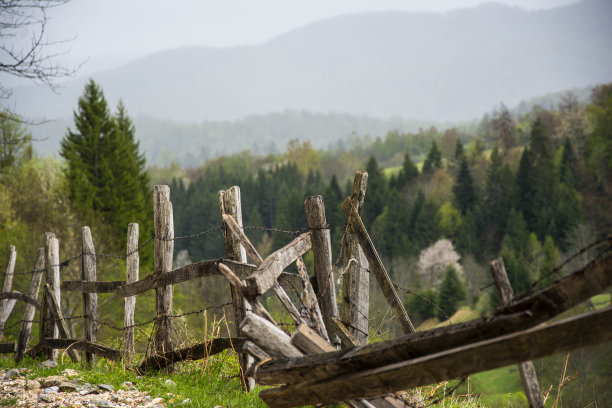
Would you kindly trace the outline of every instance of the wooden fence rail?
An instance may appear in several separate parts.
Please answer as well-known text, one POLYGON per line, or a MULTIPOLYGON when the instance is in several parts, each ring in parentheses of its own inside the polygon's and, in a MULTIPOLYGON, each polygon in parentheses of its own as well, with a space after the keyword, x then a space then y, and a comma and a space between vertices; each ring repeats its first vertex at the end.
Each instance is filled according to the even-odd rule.
POLYGON ((148 355, 137 369, 143 372, 150 369, 172 371, 173 365, 186 360, 201 359, 228 349, 238 352, 244 388, 249 391, 255 384, 285 386, 263 390, 260 397, 272 407, 287 407, 308 404, 324 404, 340 401, 353 408, 389 408, 405 406, 406 402, 393 392, 519 362, 531 407, 541 407, 541 394, 527 360, 612 340, 611 307, 546 325, 542 323, 612 286, 612 257, 599 259, 535 292, 514 297, 500 259, 491 264, 503 304, 490 316, 467 322, 416 333, 406 310, 361 219, 367 182, 367 172, 356 172, 351 195, 341 205, 347 217, 347 228, 344 235, 346 247, 343 269, 332 263, 330 234, 322 196, 307 197, 304 204, 310 231, 297 236, 288 244, 263 258, 243 230, 240 190, 237 186, 219 192, 219 208, 227 259, 208 260, 173 269, 174 245, 173 209, 168 186, 154 186, 154 273, 139 279, 138 224, 128 224, 125 281, 101 281, 90 228, 82 228, 81 280, 60 282, 59 242, 53 233, 46 233, 45 248, 40 248, 27 295, 11 290, 16 254, 14 246, 9 249, 9 261, 0 300, 0 340, 4 326, 17 300, 26 304, 18 343, 0 343, 0 352, 14 353, 18 362, 26 353, 35 357, 42 352, 55 359, 59 349, 65 349, 73 361, 80 361, 79 351, 84 352, 85 362, 91 365, 97 356, 112 360, 125 358, 129 364, 134 353, 134 327, 154 322, 152 355, 148 355), (210 276, 225 276, 231 294, 236 336, 210 339, 186 348, 174 349, 172 338, 173 316, 172 285, 210 276), (372 272, 404 336, 368 345, 369 275, 372 272), (97 293, 113 293, 124 300, 124 328, 111 327, 123 331, 124 351, 114 350, 95 342, 100 322, 97 293), (71 339, 61 308, 61 291, 80 292, 83 299, 84 339, 71 339), (155 318, 148 322, 134 324, 136 296, 151 290, 156 292, 155 318), (297 328, 290 334, 263 305, 261 299, 271 289, 297 328), (39 343, 26 351, 36 310, 40 311, 39 343), (314 270, 311 278, 301 257, 312 250, 314 270), (335 278, 341 275, 343 296, 336 300, 335 278), (293 263, 297 265, 298 275, 284 271, 293 263), (288 293, 296 293, 299 303, 295 303, 288 293), (38 300, 41 284, 43 288, 42 302, 38 300))

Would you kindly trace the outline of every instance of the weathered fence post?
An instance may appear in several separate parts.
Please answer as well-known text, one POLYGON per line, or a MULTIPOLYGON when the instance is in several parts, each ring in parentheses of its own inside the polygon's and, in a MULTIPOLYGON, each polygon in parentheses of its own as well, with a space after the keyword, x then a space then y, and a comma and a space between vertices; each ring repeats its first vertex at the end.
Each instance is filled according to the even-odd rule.
MULTIPOLYGON (((531 408, 544 408, 541 392, 533 363, 529 360, 518 364, 521 379, 531 408)), ((503 306, 507 306, 512 302, 513 294, 513 290, 508 278, 502 258, 498 258, 490 263, 493 276, 503 306)))
MULTIPOLYGON (((23 321, 17 345, 15 360, 17 362, 21 361, 29 340, 31 333, 32 326, 35 313, 35 305, 26 302, 23 321)), ((28 296, 33 299, 37 299, 43 272, 45 265, 45 248, 39 248, 37 252, 37 258, 34 270, 28 292, 28 296)))
MULTIPOLYGON (((16 251, 14 246, 10 246, 9 251, 8 262, 4 278, 3 287, 1 293, 7 293, 11 291, 14 274, 14 271, 16 259, 16 251)), ((4 331, 5 324, 16 302, 16 299, 4 299, 0 301, 0 341, 2 340, 4 331)))
MULTIPOLYGON (((55 294, 58 301, 58 307, 61 307, 60 286, 59 244, 59 242, 53 233, 48 232, 46 235, 45 258, 45 282, 50 286, 50 292, 55 294)), ((58 338, 59 332, 55 320, 51 311, 50 302, 45 291, 43 294, 43 306, 41 311, 40 342, 42 343, 44 338, 58 338)), ((48 358, 53 360, 57 359, 58 353, 57 349, 46 349, 45 353, 48 358)))
MULTIPOLYGON (((240 189, 238 186, 234 186, 229 189, 219 191, 219 202, 221 215, 227 214, 233 217, 237 223, 240 229, 242 229, 242 214, 240 189)), ((223 223, 223 234, 228 258, 242 263, 246 263, 246 251, 239 241, 234 235, 226 223, 223 223)), ((236 330, 236 334, 238 334, 238 326, 245 317, 248 305, 238 289, 230 285, 234 314, 234 319, 236 330)), ((253 358, 247 353, 239 353, 239 362, 241 369, 243 387, 249 392, 254 386, 254 379, 245 377, 249 368, 254 362, 253 358)))
MULTIPOLYGON (((138 251, 139 229, 139 224, 135 223, 129 223, 127 233, 127 248, 126 271, 126 285, 138 281, 139 275, 139 255, 138 251)), ((125 354, 129 359, 135 354, 134 341, 134 314, 135 310, 136 296, 124 297, 125 310, 124 315, 124 346, 125 354)))
MULTIPOLYGON (((89 226, 82 227, 82 252, 81 277, 83 281, 96 281, 96 254, 89 226)), ((91 293, 83 292, 83 311, 85 316, 84 325, 85 340, 96 343, 96 337, 98 314, 97 306, 98 304, 97 293, 91 293)), ((86 363, 90 366, 95 362, 95 355, 90 352, 85 352, 86 363)))
MULTIPOLYGON (((174 231, 172 203, 170 201, 170 188, 166 185, 156 185, 154 188, 154 208, 155 240, 154 254, 155 264, 155 274, 160 275, 171 271, 172 269, 174 246, 174 231)), ((172 301, 173 296, 172 285, 156 288, 156 313, 157 319, 155 323, 155 349, 157 354, 161 355, 172 350, 172 324, 171 317, 173 308, 172 301)), ((171 366, 166 366, 167 370, 171 370, 171 366)))
POLYGON ((335 334, 334 326, 332 322, 332 317, 338 317, 338 310, 336 299, 335 287, 333 273, 330 231, 327 224, 324 204, 322 195, 306 197, 305 205, 308 224, 311 230, 311 235, 312 247, 314 258, 314 264, 315 276, 317 280, 317 297, 320 301, 324 322, 329 336, 334 346, 340 346, 340 340, 335 334))
MULTIPOLYGON (((368 339, 369 297, 369 278, 368 263, 350 224, 345 237, 345 249, 344 266, 346 270, 343 279, 343 320, 350 325, 349 331, 357 341, 359 345, 367 344, 368 339)), ((357 212, 361 213, 366 191, 368 172, 358 171, 355 175, 351 196, 352 205, 356 206, 357 212)))

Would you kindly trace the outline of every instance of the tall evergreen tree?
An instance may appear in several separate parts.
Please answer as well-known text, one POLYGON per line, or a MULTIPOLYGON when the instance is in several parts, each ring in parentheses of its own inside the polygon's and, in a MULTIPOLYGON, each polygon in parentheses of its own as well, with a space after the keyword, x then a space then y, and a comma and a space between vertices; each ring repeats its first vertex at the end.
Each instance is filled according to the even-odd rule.
POLYGON ((381 169, 373 156, 370 156, 366 168, 368 175, 367 198, 364 203, 362 211, 362 217, 365 224, 368 229, 376 218, 378 216, 383 212, 385 206, 387 190, 386 181, 381 169))
POLYGON ((440 288, 438 304, 445 314, 438 310, 438 317, 442 320, 451 317, 458 309, 459 303, 467 298, 465 288, 458 275, 455 269, 452 265, 448 265, 445 270, 444 277, 440 288))
POLYGON ((427 155, 423 165, 423 173, 427 174, 432 173, 436 170, 442 167, 442 156, 439 150, 435 141, 432 141, 431 147, 427 155))
POLYGON ((473 210, 476 199, 472 177, 468 167, 467 160, 462 158, 459 171, 456 178, 453 188, 454 200, 456 208, 464 215, 469 210, 473 210))
POLYGON ((409 152, 405 153, 403 165, 398 175, 391 184, 395 189, 400 189, 407 183, 413 180, 418 177, 419 173, 418 169, 412 160, 409 152))
POLYGON ((69 195, 71 202, 86 223, 91 223, 99 220, 123 237, 128 223, 137 221, 140 225, 140 236, 149 236, 152 232, 152 202, 148 176, 145 169, 145 159, 138 151, 138 143, 134 138, 134 127, 121 102, 117 118, 112 116, 101 88, 91 79, 78 102, 78 109, 74 112, 75 130, 69 129, 61 144, 60 154, 67 161, 66 175, 69 185, 69 195))

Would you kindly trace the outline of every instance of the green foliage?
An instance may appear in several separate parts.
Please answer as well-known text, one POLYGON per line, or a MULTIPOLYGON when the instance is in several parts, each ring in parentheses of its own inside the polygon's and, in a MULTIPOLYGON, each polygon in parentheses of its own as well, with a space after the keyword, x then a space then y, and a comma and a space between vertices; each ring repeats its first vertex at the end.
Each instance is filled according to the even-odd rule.
POLYGON ((438 319, 445 320, 446 316, 451 317, 458 309, 460 303, 466 299, 466 293, 465 288, 458 275, 455 269, 452 265, 448 265, 445 269, 444 278, 440 287, 438 304, 442 311, 437 311, 438 319))
POLYGON ((451 202, 446 202, 438 211, 437 217, 439 220, 439 226, 442 233, 446 238, 452 239, 456 237, 462 224, 462 216, 460 212, 455 208, 451 202))
POLYGON ((6 110, 0 113, 0 174, 6 173, 12 168, 18 165, 19 163, 32 158, 32 147, 31 143, 32 139, 31 135, 27 132, 24 125, 20 122, 20 118, 6 110))
POLYGON ((152 235, 152 196, 146 171, 144 157, 139 153, 133 124, 127 115, 123 103, 119 103, 117 115, 112 117, 101 89, 93 80, 89 80, 78 102, 78 109, 74 112, 75 130, 69 130, 61 144, 61 155, 67 162, 65 173, 69 188, 69 196, 74 209, 86 224, 107 225, 113 237, 122 237, 119 242, 125 242, 124 235, 129 222, 138 222, 140 226, 140 236, 147 237, 152 235))
POLYGON ((441 153, 438 149, 436 142, 432 141, 430 150, 428 152, 423 165, 423 174, 429 174, 433 173, 437 169, 442 168, 442 157, 441 153))
POLYGON ((438 297, 438 295, 431 289, 427 289, 411 296, 407 298, 405 305, 407 311, 416 326, 417 326, 422 322, 430 318, 436 317, 437 310, 434 305, 438 297))
POLYGON ((464 215, 469 210, 473 210, 476 202, 476 195, 474 189, 473 181, 466 158, 461 158, 460 167, 453 188, 454 202, 457 209, 464 215))

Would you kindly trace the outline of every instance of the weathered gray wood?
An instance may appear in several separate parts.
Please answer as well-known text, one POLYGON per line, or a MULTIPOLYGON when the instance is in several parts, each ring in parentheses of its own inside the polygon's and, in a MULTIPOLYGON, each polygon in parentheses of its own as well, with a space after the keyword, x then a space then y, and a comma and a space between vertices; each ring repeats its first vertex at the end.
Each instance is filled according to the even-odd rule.
POLYGON ((349 328, 340 320, 336 318, 332 318, 332 322, 334 325, 334 331, 340 338, 344 347, 355 347, 361 344, 359 342, 356 338, 349 330, 349 328))
MULTIPOLYGON (((48 303, 55 325, 58 329, 58 331, 62 338, 69 339, 70 337, 68 329, 62 313, 60 307, 59 299, 53 291, 50 285, 47 282, 44 286, 44 292, 46 293, 49 303, 48 303)), ((68 354, 73 362, 79 362, 80 358, 78 354, 74 349, 68 349, 68 354)))
POLYGON ((242 350, 247 353, 251 354, 256 360, 262 361, 270 359, 271 357, 254 343, 250 341, 245 341, 243 344, 242 350))
POLYGON ((327 223, 325 213, 325 209, 322 196, 306 197, 305 206, 308 223, 312 236, 312 247, 314 258, 314 273, 317 280, 317 297, 319 301, 326 329, 330 338, 335 346, 340 346, 340 339, 334 335, 333 326, 330 318, 339 316, 335 290, 335 284, 333 273, 331 242, 330 232, 327 223))
POLYGON ((227 279, 232 287, 237 290, 248 303, 253 312, 269 321, 273 325, 277 326, 273 318, 255 297, 246 292, 246 284, 238 276, 234 274, 232 270, 223 263, 218 263, 218 271, 227 279))
MULTIPOLYGON (((260 266, 264 261, 248 238, 244 233, 238 222, 229 214, 222 214, 224 225, 232 233, 233 237, 240 242, 248 255, 252 260, 256 266, 260 266)), ((276 281, 272 288, 277 297, 293 319, 298 324, 305 323, 297 309, 290 299, 283 287, 276 281)))
MULTIPOLYGON (((172 203, 170 201, 170 190, 168 186, 164 185, 156 185, 154 188, 154 209, 155 245, 154 249, 155 267, 155 274, 161 276, 171 271, 174 251, 174 229, 172 203)), ((172 286, 156 287, 156 313, 157 319, 155 323, 155 348, 156 354, 162 355, 167 352, 172 351, 172 322, 171 317, 173 308, 172 301, 173 297, 172 286)), ((168 370, 172 370, 169 365, 168 370)))
POLYGON ((177 363, 182 361, 203 359, 228 349, 241 350, 245 342, 245 338, 235 337, 233 338, 214 338, 202 343, 192 346, 168 352, 161 356, 157 355, 145 359, 139 368, 141 372, 152 369, 162 369, 169 365, 177 363))
POLYGON ((108 293, 112 293, 116 292, 118 288, 126 284, 126 281, 82 281, 63 281, 60 286, 62 291, 68 291, 81 292, 85 294, 108 293))
MULTIPOLYGON (((221 216, 226 215, 230 216, 237 224, 238 230, 242 230, 242 215, 240 190, 238 186, 234 186, 229 189, 218 193, 221 216)), ((225 221, 223 224, 223 234, 228 258, 242 263, 246 263, 246 252, 244 247, 233 233, 225 221)), ((244 298, 242 294, 242 290, 232 284, 230 288, 233 306, 235 331, 238 333, 238 325, 243 319, 247 311, 251 309, 251 305, 244 298)), ((252 379, 245 376, 248 369, 254 362, 253 357, 246 353, 238 353, 241 376, 241 381, 245 389, 249 391, 254 387, 254 383, 252 379)))
MULTIPOLYGON (((138 251, 139 231, 139 224, 135 223, 129 223, 127 231, 127 243, 126 274, 126 284, 130 284, 138 281, 139 277, 139 255, 138 251)), ((128 360, 135 354, 134 336, 134 317, 136 301, 136 296, 124 297, 124 328, 124 353, 128 360)))
MULTIPOLYGON (((353 232, 351 224, 349 225, 345 237, 345 246, 343 286, 342 313, 343 320, 351 326, 348 330, 352 334, 359 344, 367 344, 368 340, 369 316, 369 281, 368 262, 353 232)), ((368 176, 367 172, 357 171, 355 176, 350 199, 352 204, 360 215, 365 198, 368 176)), ((344 347, 348 345, 343 342, 344 347)))
POLYGON ((29 341, 36 309, 41 307, 37 300, 45 264, 45 248, 38 248, 37 253, 37 257, 28 292, 28 298, 36 302, 38 306, 28 302, 25 307, 23 320, 16 350, 15 361, 18 362, 22 360, 29 341))
POLYGON ((554 354, 566 352, 576 349, 612 341, 612 326, 608 323, 612 317, 612 307, 584 314, 515 333, 406 361, 401 361, 378 368, 362 371, 355 367, 353 373, 323 381, 292 385, 277 389, 267 389, 258 394, 270 407, 290 407, 304 405, 329 403, 340 400, 368 397, 387 392, 435 383, 442 381, 554 354))
MULTIPOLYGON (((96 272, 96 256, 95 249, 92 238, 90 228, 86 226, 82 228, 82 249, 81 278, 84 282, 95 282, 97 277, 96 272)), ((83 292, 83 313, 85 317, 84 322, 84 334, 85 340, 92 343, 96 343, 96 338, 98 315, 98 301, 96 293, 83 292)), ((94 354, 86 351, 85 354, 86 363, 90 366, 95 362, 94 358, 94 354)))
POLYGON ((243 336, 248 338, 273 358, 292 357, 300 357, 304 354, 296 348, 291 342, 291 338, 279 328, 271 323, 267 320, 252 313, 248 313, 240 325, 240 332, 243 336))
MULTIPOLYGON (((519 363, 518 367, 525 392, 531 408, 543 408, 544 406, 542 395, 533 363, 529 361, 519 363)), ((513 296, 513 289, 508 278, 502 258, 498 258, 490 263, 491 271, 503 306, 507 306, 512 302, 513 296)))
POLYGON ((397 318, 401 328, 404 333, 414 333, 415 330, 391 280, 370 238, 358 212, 356 207, 352 204, 350 198, 343 202, 342 206, 349 219, 353 231, 368 261, 371 270, 374 274, 392 311, 397 318))
MULTIPOLYGON (((12 285, 14 275, 14 271, 16 260, 16 251, 14 246, 10 246, 9 250, 7 266, 4 276, 2 291, 0 293, 11 293, 12 285)), ((0 341, 2 340, 4 331, 5 324, 16 302, 14 299, 2 299, 0 302, 0 341)))
MULTIPOLYGON (((58 306, 61 310, 60 285, 59 247, 59 242, 53 233, 46 233, 45 260, 45 284, 49 285, 51 292, 55 294, 58 301, 58 306)), ((48 293, 44 290, 43 295, 43 305, 41 313, 41 326, 39 330, 40 341, 44 338, 58 338, 59 333, 58 328, 53 319, 48 293)), ((57 350, 47 349, 46 352, 48 359, 56 360, 58 355, 57 350)))
POLYGON ((83 340, 66 338, 60 339, 44 338, 40 344, 46 348, 59 349, 67 349, 69 354, 73 351, 76 356, 76 350, 82 350, 88 353, 96 354, 109 360, 116 361, 120 359, 121 355, 119 351, 97 343, 94 343, 83 340))
POLYGON ((325 324, 316 295, 302 257, 301 256, 296 259, 296 265, 298 270, 298 274, 301 280, 302 288, 302 302, 305 308, 304 313, 313 321, 313 326, 326 341, 330 341, 325 324))
POLYGON ((116 294, 121 297, 135 296, 155 288, 171 285, 203 277, 219 275, 218 264, 221 262, 225 263, 234 273, 243 278, 253 273, 256 269, 255 265, 243 264, 227 259, 214 259, 191 264, 185 266, 166 273, 162 275, 152 274, 136 282, 130 283, 125 283, 116 288, 116 294))
POLYGON ((328 352, 332 352, 336 350, 331 344, 312 329, 304 324, 300 324, 294 331, 291 336, 291 342, 299 349, 306 354, 316 354, 328 352))
POLYGON ((15 352, 16 350, 16 343, 0 343, 0 354, 11 354, 15 352))
MULTIPOLYGON (((0 293, 0 300, 9 300, 22 301, 27 304, 34 306, 36 308, 40 308, 41 306, 40 302, 36 299, 29 297, 29 296, 17 291, 14 291, 6 293, 0 293)), ((4 313, 2 308, 0 309, 0 313, 4 313)))
POLYGON ((559 314, 612 286, 612 256, 604 260, 595 262, 550 285, 533 295, 505 308, 499 308, 493 316, 403 336, 395 339, 318 356, 309 356, 296 361, 277 360, 264 363, 258 369, 257 383, 264 385, 272 385, 277 378, 282 378, 288 383, 295 383, 309 380, 330 378, 348 373, 356 366, 372 368, 461 346, 478 341, 482 341, 534 326, 559 314))
POLYGON ((246 278, 247 292, 254 296, 258 296, 263 294, 272 287, 280 275, 286 267, 295 261, 297 257, 302 255, 311 248, 311 233, 304 233, 287 245, 268 256, 260 266, 255 271, 252 275, 246 278))

